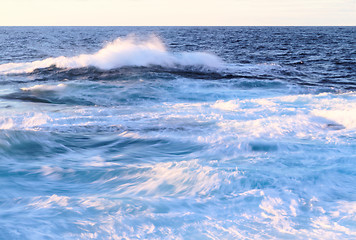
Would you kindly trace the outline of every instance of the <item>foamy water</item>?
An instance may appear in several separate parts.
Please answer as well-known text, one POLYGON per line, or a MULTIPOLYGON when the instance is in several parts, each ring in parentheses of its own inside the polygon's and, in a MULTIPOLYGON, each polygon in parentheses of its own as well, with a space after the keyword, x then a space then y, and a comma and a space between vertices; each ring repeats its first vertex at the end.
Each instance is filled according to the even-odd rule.
POLYGON ((15 48, 22 48, 22 60, 17 57, 17 51, 7 48, 0 60, 0 174, 0 239, 291 239, 356 239, 356 196, 355 179, 356 96, 353 87, 355 74, 349 65, 352 40, 349 28, 271 28, 74 28, 58 28, 54 31, 44 28, 0 28, 0 40, 14 36, 35 33, 34 41, 26 45, 13 39, 15 48), (324 59, 324 53, 337 48, 348 50, 333 53, 342 63, 324 59), (316 34, 324 36, 312 42, 308 42, 316 34), (137 37, 125 36, 134 31, 137 37), (340 38, 337 43, 332 41, 336 35, 340 38), (158 37, 151 37, 151 31, 155 33, 158 37), (78 47, 71 52, 70 46, 78 47), (285 48, 294 48, 292 53, 285 48))

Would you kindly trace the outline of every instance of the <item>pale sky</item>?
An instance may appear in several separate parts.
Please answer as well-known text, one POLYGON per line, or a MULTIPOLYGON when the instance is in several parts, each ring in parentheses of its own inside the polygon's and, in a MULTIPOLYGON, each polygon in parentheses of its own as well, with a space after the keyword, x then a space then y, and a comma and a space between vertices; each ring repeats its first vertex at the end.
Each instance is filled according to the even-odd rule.
POLYGON ((356 26, 356 0, 0 0, 0 26, 7 26, 133 26, 197 26, 201 25, 210 26, 220 25, 225 26, 293 26, 297 25, 304 26, 344 26, 356 26))

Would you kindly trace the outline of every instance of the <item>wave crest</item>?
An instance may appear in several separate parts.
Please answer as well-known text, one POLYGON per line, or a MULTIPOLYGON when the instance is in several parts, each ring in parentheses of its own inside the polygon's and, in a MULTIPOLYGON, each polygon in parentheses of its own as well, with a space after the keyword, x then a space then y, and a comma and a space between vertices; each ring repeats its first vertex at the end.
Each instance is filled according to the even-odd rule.
POLYGON ((139 41, 133 35, 125 38, 118 38, 104 47, 94 54, 84 54, 72 57, 68 57, 62 56, 54 58, 49 58, 37 61, 21 63, 9 63, 0 65, 0 74, 13 74, 30 73, 37 69, 46 68, 53 66, 59 68, 68 69, 88 67, 95 67, 104 70, 108 70, 128 66, 145 67, 154 65, 164 67, 191 66, 197 66, 209 69, 214 69, 221 68, 224 64, 220 58, 212 54, 204 52, 185 52, 173 53, 168 51, 163 43, 158 37, 152 36, 148 39, 144 41, 139 41))

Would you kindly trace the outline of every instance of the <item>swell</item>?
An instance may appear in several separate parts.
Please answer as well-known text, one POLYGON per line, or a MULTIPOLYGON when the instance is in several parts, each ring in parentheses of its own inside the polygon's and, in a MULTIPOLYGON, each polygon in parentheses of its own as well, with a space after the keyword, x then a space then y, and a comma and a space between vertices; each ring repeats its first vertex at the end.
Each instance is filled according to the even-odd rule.
MULTIPOLYGON (((158 79, 170 79, 178 77, 209 80, 234 79, 252 82, 252 87, 261 81, 282 81, 306 87, 320 87, 322 91, 334 91, 334 88, 349 91, 355 91, 355 82, 342 80, 353 76, 341 76, 336 79, 329 75, 326 79, 316 78, 295 66, 272 64, 228 64, 214 54, 203 52, 172 52, 166 49, 162 41, 154 36, 144 41, 139 40, 133 36, 124 38, 119 38, 109 43, 97 52, 70 57, 61 56, 30 62, 0 64, 0 75, 9 75, 0 81, 0 85, 28 82, 28 81, 39 82, 54 80, 62 81, 67 79, 76 80, 107 80, 158 79)), ((27 101, 47 102, 47 99, 28 99, 22 96, 8 96, 12 99, 20 98, 27 101)), ((297 64, 304 64, 302 61, 297 64)))

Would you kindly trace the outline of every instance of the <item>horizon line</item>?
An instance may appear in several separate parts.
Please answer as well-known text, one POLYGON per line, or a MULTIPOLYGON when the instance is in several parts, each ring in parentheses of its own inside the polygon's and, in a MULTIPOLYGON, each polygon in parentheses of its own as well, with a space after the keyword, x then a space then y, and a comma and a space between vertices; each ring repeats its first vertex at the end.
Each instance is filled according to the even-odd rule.
POLYGON ((0 25, 0 27, 356 27, 356 25, 0 25))

